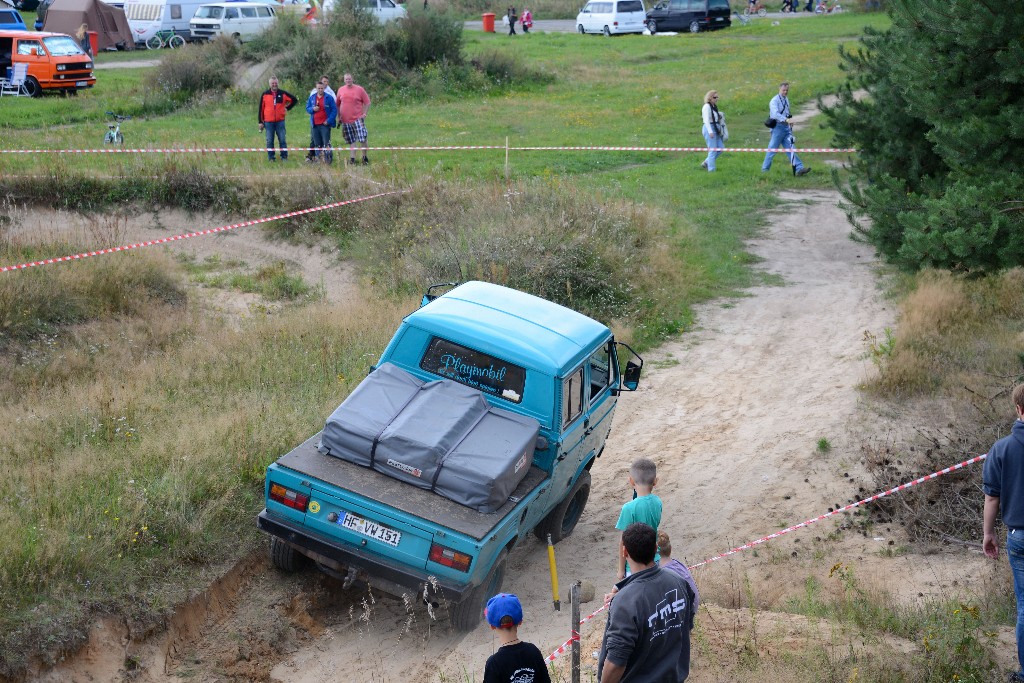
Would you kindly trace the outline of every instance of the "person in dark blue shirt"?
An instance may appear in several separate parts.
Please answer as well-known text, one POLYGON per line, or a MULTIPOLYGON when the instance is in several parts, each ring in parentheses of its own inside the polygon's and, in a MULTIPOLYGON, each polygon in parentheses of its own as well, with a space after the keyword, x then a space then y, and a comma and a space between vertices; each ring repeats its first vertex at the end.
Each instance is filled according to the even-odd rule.
POLYGON ((1007 529, 1006 549, 1012 572, 1017 609, 1016 636, 1019 670, 1010 674, 1010 683, 1024 683, 1024 383, 1013 389, 1012 396, 1017 419, 1013 424, 1010 434, 996 442, 989 451, 983 470, 983 491, 985 495, 983 526, 983 549, 986 555, 994 559, 998 558, 998 541, 995 535, 995 522, 1000 513, 1003 522, 1007 529))

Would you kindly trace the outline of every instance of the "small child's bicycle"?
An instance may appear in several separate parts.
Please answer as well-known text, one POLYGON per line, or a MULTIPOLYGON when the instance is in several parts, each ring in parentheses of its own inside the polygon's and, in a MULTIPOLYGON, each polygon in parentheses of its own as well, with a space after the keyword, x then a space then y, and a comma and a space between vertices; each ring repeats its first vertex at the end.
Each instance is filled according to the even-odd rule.
POLYGON ((815 14, 825 14, 838 13, 842 12, 842 8, 840 5, 838 0, 832 0, 831 6, 824 0, 818 0, 814 10, 815 14))
POLYGON ((767 9, 761 0, 748 0, 747 6, 744 8, 743 13, 746 17, 755 14, 760 17, 763 17, 767 15, 767 9))
POLYGON ((131 120, 130 116, 116 114, 109 111, 105 113, 115 120, 106 122, 108 130, 104 137, 104 144, 112 144, 123 145, 124 141, 124 137, 120 130, 120 122, 127 120, 131 120))
POLYGON ((185 41, 183 37, 177 34, 174 30, 169 29, 167 30, 158 31, 145 42, 147 49, 160 49, 165 47, 169 47, 175 49, 184 45, 185 41))

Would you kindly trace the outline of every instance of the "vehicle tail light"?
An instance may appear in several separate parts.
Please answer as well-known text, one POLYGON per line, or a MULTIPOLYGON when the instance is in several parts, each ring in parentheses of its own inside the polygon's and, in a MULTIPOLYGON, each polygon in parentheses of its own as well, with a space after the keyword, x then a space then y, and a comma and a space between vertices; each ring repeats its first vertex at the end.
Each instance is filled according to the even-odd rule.
POLYGON ((308 496, 286 488, 283 486, 275 483, 270 486, 270 499, 289 507, 300 511, 305 512, 309 500, 308 496))
POLYGON ((471 556, 434 543, 431 546, 429 554, 429 560, 436 563, 464 572, 468 572, 472 560, 471 556))

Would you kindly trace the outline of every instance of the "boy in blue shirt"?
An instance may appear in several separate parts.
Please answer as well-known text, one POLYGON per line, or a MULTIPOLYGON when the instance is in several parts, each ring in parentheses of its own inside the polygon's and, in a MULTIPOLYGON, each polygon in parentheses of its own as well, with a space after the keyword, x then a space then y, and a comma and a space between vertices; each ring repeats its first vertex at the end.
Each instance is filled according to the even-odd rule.
MULTIPOLYGON (((656 464, 648 458, 638 458, 631 466, 629 472, 629 483, 634 492, 634 499, 624 504, 615 528, 622 532, 632 523, 639 522, 649 525, 657 532, 662 517, 662 500, 651 492, 657 483, 656 464)), ((623 580, 628 574, 628 569, 624 555, 622 537, 620 533, 618 544, 617 561, 617 581, 623 580)), ((655 563, 659 558, 655 556, 655 563)))

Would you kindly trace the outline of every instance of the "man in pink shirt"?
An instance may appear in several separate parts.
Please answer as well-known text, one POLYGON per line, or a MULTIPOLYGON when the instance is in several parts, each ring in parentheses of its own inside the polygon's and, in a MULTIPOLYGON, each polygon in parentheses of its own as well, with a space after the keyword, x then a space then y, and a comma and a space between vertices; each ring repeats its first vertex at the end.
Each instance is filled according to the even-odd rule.
POLYGON ((350 155, 349 164, 356 164, 356 144, 360 143, 363 149, 362 164, 369 164, 368 153, 368 136, 364 120, 369 108, 371 101, 365 90, 360 86, 353 83, 353 76, 349 73, 344 73, 344 85, 337 90, 337 108, 340 114, 339 119, 345 141, 350 145, 350 155))

